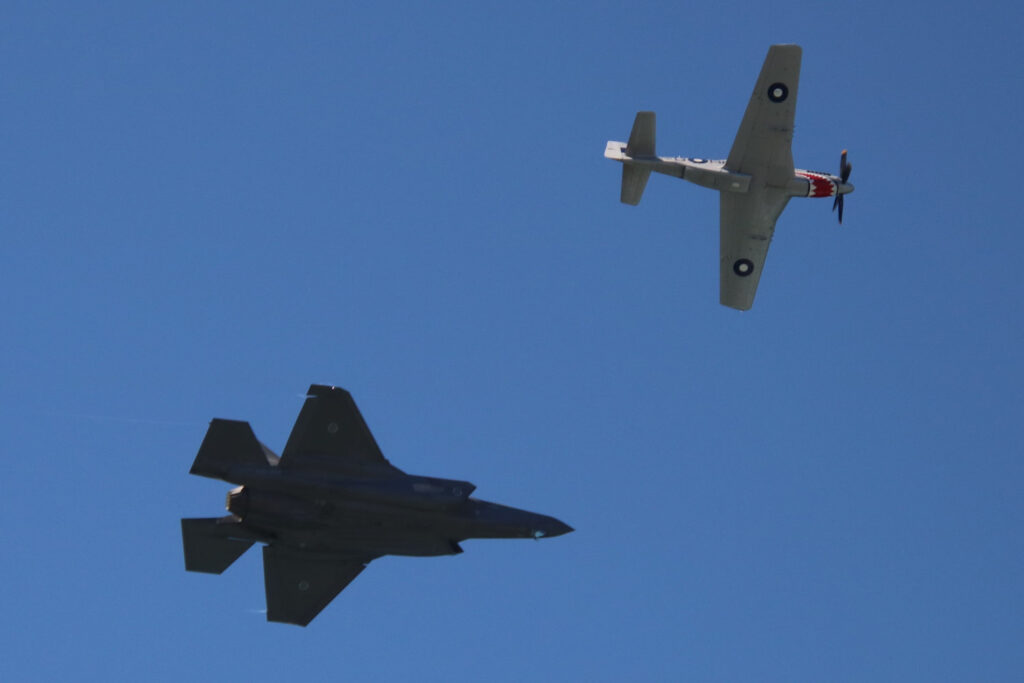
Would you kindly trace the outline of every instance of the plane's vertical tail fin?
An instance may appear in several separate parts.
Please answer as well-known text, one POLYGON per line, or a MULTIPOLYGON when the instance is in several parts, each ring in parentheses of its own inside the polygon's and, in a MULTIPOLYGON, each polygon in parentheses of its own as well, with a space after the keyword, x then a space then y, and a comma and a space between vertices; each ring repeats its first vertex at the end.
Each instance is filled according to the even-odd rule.
POLYGON ((220 518, 187 518, 181 520, 186 570, 199 572, 220 574, 248 549, 255 541, 234 537, 241 533, 238 521, 231 515, 220 518))
POLYGON ((653 167, 650 162, 655 160, 655 140, 656 134, 655 113, 648 111, 637 112, 628 142, 624 145, 620 142, 611 141, 607 143, 605 157, 623 163, 623 169, 620 198, 621 202, 632 205, 638 204, 642 196, 653 167), (647 161, 647 164, 635 164, 635 160, 647 161))
POLYGON ((627 156, 636 157, 647 157, 655 155, 656 130, 656 119, 655 112, 649 111, 640 111, 636 115, 626 149, 627 156))
POLYGON ((215 478, 224 479, 233 465, 248 465, 265 467, 277 465, 279 457, 257 440, 248 422, 220 419, 213 419, 190 470, 191 474, 215 478))

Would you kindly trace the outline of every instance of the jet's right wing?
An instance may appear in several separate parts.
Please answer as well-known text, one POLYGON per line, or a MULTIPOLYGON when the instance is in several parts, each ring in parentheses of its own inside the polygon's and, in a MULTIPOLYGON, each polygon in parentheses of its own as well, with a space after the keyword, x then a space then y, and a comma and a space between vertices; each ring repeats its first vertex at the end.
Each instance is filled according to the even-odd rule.
POLYGON ((372 558, 358 559, 352 557, 303 552, 275 545, 263 547, 265 584, 267 609, 267 620, 306 626, 314 618, 363 570, 372 558))
POLYGON ((341 388, 318 385, 310 385, 307 399, 297 419, 280 459, 281 469, 312 469, 350 475, 389 476, 404 473, 387 462, 349 392, 341 388))

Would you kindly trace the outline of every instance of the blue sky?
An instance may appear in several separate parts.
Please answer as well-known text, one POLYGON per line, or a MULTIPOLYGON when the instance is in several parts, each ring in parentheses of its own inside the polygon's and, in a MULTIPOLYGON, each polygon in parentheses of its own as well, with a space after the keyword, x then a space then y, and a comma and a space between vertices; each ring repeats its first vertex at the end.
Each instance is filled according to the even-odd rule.
POLYGON ((1009 3, 897 3, 845 3, 463 3, 4 3, 0 46, 3 238, 0 260, 4 333, 0 337, 0 430, 5 442, 0 679, 19 680, 520 680, 866 681, 1016 680, 1024 666, 1024 585, 1020 266, 1021 12, 1009 3), (378 559, 306 629, 265 623, 260 554, 251 552, 219 577, 184 572, 178 518, 221 515, 226 485, 186 474, 211 417, 246 419, 270 447, 281 450, 310 382, 348 387, 389 460, 412 473, 472 480, 482 498, 561 517, 578 531, 550 541, 468 541, 461 557, 378 559), (753 311, 741 313, 718 306, 718 200, 711 191, 655 176, 638 208, 619 204, 619 166, 601 158, 606 140, 627 138, 635 110, 657 110, 660 154, 725 157, 769 43, 804 46, 794 156, 798 167, 836 171, 840 149, 849 148, 855 186, 840 229, 827 200, 794 200, 780 220, 753 311))

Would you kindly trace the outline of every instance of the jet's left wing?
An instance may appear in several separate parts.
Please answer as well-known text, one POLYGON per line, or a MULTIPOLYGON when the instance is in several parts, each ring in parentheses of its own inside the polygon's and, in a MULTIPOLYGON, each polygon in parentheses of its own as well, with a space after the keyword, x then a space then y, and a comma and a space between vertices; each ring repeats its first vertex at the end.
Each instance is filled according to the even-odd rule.
POLYGON ((349 392, 341 388, 318 385, 310 385, 307 399, 297 419, 280 459, 281 469, 312 469, 359 476, 391 476, 403 473, 384 457, 349 392))
POLYGON ((263 547, 265 584, 268 621, 280 622, 306 626, 314 618, 363 570, 372 558, 364 559, 304 552, 275 545, 263 547))

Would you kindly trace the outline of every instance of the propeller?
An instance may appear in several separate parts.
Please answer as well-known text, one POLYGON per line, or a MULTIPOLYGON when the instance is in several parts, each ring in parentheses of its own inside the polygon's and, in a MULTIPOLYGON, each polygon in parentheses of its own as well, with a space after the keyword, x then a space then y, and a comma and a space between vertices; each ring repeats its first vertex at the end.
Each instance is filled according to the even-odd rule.
MULTIPOLYGON (((847 150, 844 149, 841 154, 840 167, 840 179, 843 184, 847 184, 853 165, 847 162, 847 150)), ((838 210, 838 216, 839 224, 842 224, 844 201, 844 195, 839 193, 837 188, 837 193, 833 207, 833 211, 838 210)))

